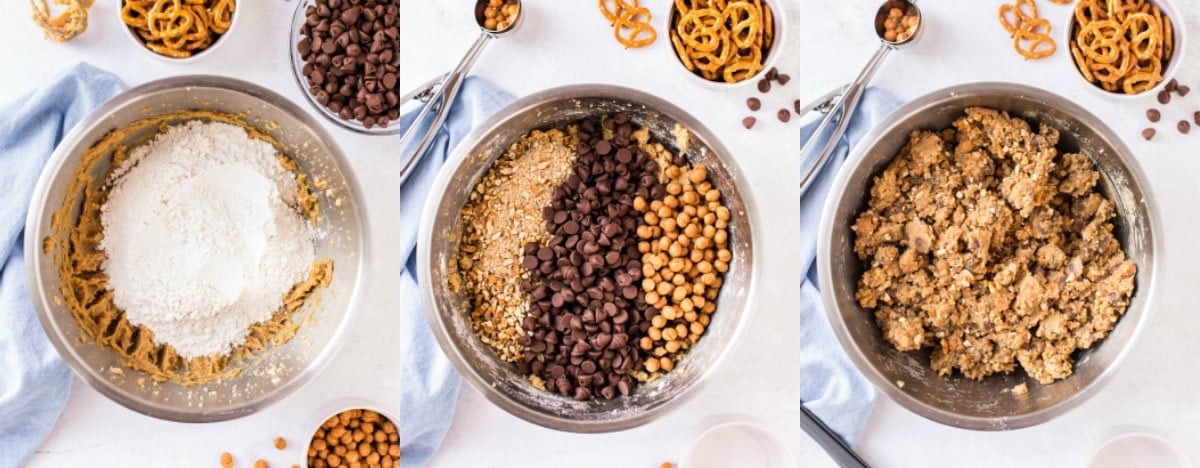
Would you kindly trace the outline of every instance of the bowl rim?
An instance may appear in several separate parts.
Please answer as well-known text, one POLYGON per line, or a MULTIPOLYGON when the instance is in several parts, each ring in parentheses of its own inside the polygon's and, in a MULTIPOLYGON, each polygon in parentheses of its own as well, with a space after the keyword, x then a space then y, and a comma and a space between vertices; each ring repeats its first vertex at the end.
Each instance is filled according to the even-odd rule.
POLYGON ((417 247, 417 271, 429 278, 433 260, 428 248, 434 237, 433 226, 445 193, 456 170, 476 155, 469 153, 475 145, 512 117, 527 112, 533 107, 547 102, 589 98, 606 98, 629 102, 655 110, 683 125, 693 134, 714 135, 707 142, 711 151, 717 156, 731 176, 731 183, 739 189, 746 211, 750 245, 757 247, 752 249, 744 312, 734 325, 729 345, 718 351, 709 369, 690 386, 683 389, 676 398, 626 419, 591 421, 550 415, 528 407, 497 391, 470 365, 451 339, 453 331, 440 317, 431 280, 421 281, 420 294, 425 316, 441 349, 468 384, 494 405, 523 420, 555 430, 580 433, 599 433, 619 431, 641 426, 678 407, 695 396, 741 343, 754 316, 763 259, 761 233, 753 227, 759 226, 755 203, 744 173, 730 152, 712 132, 689 113, 665 100, 642 91, 613 84, 583 83, 549 88, 518 99, 494 112, 463 139, 439 170, 426 199, 420 222, 417 247))
POLYGON ((1074 14, 1074 4, 1069 12, 1068 18, 1062 32, 1062 44, 1066 44, 1068 63, 1074 76, 1083 83, 1095 93, 1108 99, 1120 101, 1136 99, 1145 96, 1152 96, 1163 90, 1168 82, 1173 80, 1185 58, 1186 44, 1186 19, 1180 19, 1181 13, 1170 0, 1147 0, 1151 5, 1159 7, 1163 14, 1171 20, 1174 47, 1172 56, 1166 66, 1162 71, 1162 80, 1150 89, 1134 94, 1108 91, 1083 78, 1082 73, 1070 52, 1070 45, 1074 42, 1073 31, 1078 23, 1074 14))
POLYGON ((225 33, 219 35, 215 41, 206 48, 197 53, 195 53, 189 57, 181 58, 172 57, 160 54, 148 48, 143 40, 134 33, 132 28, 123 21, 120 17, 120 12, 127 0, 120 0, 115 3, 117 10, 117 22, 124 31, 126 36, 140 49, 152 56, 167 63, 189 63, 198 61, 210 55, 211 52, 225 42, 227 37, 234 31, 238 23, 241 15, 236 8, 239 2, 249 0, 234 0, 235 9, 231 12, 231 21, 230 26, 225 33))
POLYGON ((788 22, 785 5, 779 0, 761 0, 771 8, 775 34, 774 40, 763 62, 763 68, 744 80, 732 83, 721 81, 714 81, 706 79, 686 69, 669 37, 672 27, 672 20, 678 10, 673 2, 669 4, 663 20, 663 30, 667 36, 666 48, 674 69, 692 78, 688 80, 713 89, 722 90, 733 90, 747 87, 757 82, 771 69, 775 67, 787 44, 788 22))
POLYGON ((235 419, 252 414, 285 398, 308 383, 326 368, 341 348, 361 305, 369 255, 369 230, 360 185, 343 152, 326 130, 295 104, 270 90, 249 82, 223 76, 207 75, 183 75, 155 80, 131 88, 106 101, 81 120, 65 135, 48 160, 37 181, 26 216, 25 251, 38 253, 25 259, 25 268, 31 299, 40 323, 50 342, 75 374, 92 388, 113 401, 129 409, 151 417, 180 422, 215 422, 235 419), (56 271, 44 271, 38 258, 43 255, 40 245, 47 233, 43 221, 49 217, 47 210, 56 208, 47 205, 54 177, 62 171, 83 136, 101 127, 110 126, 109 115, 132 100, 150 94, 180 89, 215 88, 247 95, 277 107, 298 119, 331 149, 332 156, 346 177, 348 189, 360 227, 357 247, 360 253, 354 269, 357 279, 350 291, 345 311, 326 348, 317 355, 307 368, 299 372, 290 380, 257 398, 223 410, 167 408, 149 404, 125 393, 104 376, 101 370, 87 364, 69 343, 75 341, 67 332, 79 330, 77 324, 72 320, 68 326, 61 326, 50 313, 52 297, 58 292, 49 290, 46 283, 40 279, 45 275, 59 275, 56 271))
MULTIPOLYGON (((316 113, 340 128, 359 134, 372 136, 381 135, 397 135, 401 133, 400 119, 389 122, 387 127, 376 127, 368 129, 362 122, 356 119, 342 119, 327 108, 319 103, 309 91, 306 77, 302 75, 303 62, 296 49, 301 35, 299 29, 300 19, 308 6, 315 4, 315 0, 299 0, 287 28, 288 68, 301 94, 316 113)), ((397 80, 397 94, 399 91, 399 80, 397 80)))
MULTIPOLYGON (((1021 84, 1004 82, 975 82, 946 87, 921 96, 899 107, 866 135, 837 173, 822 212, 816 252, 830 252, 833 241, 833 225, 839 198, 846 190, 851 175, 856 167, 863 163, 866 154, 884 135, 897 131, 909 131, 896 116, 913 115, 922 110, 950 106, 959 106, 962 98, 984 95, 1020 96, 1058 109, 1081 120, 1090 120, 1099 134, 1111 143, 1118 158, 1128 166, 1132 183, 1141 188, 1152 238, 1150 246, 1153 252, 1162 252, 1162 231, 1157 205, 1145 174, 1127 146, 1103 121, 1070 100, 1045 90, 1021 84)), ((822 301, 827 317, 842 348, 860 373, 885 395, 906 409, 933 422, 965 429, 992 431, 1018 429, 1044 423, 1073 409, 1095 394, 1107 384, 1136 344, 1152 314, 1155 285, 1154 279, 1158 274, 1161 262, 1152 261, 1148 272, 1143 272, 1139 264, 1139 274, 1150 279, 1144 284, 1139 283, 1138 293, 1146 297, 1140 316, 1133 326, 1129 341, 1095 380, 1069 397, 1051 406, 1016 416, 992 417, 966 416, 924 403, 899 389, 874 367, 863 352, 853 341, 833 294, 832 263, 830 255, 818 255, 817 262, 822 301)))

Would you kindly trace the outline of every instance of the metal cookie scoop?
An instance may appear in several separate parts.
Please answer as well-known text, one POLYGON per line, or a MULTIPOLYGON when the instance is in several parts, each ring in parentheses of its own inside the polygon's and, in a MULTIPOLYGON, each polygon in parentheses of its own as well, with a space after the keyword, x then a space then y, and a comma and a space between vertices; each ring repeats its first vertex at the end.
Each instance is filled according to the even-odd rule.
POLYGON ((401 103, 413 100, 425 103, 409 128, 401 137, 400 144, 401 149, 417 131, 428 114, 437 106, 437 111, 415 150, 404 165, 400 173, 400 183, 404 182, 411 171, 422 158, 433 138, 444 121, 466 75, 490 40, 508 35, 516 31, 523 22, 524 12, 521 0, 507 0, 504 5, 516 5, 515 19, 501 28, 489 29, 489 19, 492 19, 491 25, 495 26, 495 20, 486 15, 491 0, 477 0, 474 9, 475 19, 481 30, 481 34, 455 68, 450 72, 434 79, 402 97, 401 103))
POLYGON ((802 196, 828 160, 830 155, 848 126, 849 118, 853 113, 865 88, 890 51, 916 43, 924 26, 920 10, 913 2, 905 0, 888 0, 881 5, 875 17, 875 30, 881 42, 881 46, 854 81, 842 89, 840 99, 834 92, 807 108, 823 111, 826 115, 813 134, 803 146, 800 153, 802 158, 811 150, 829 125, 836 120, 837 124, 812 166, 801 179, 800 190, 802 196), (916 24, 909 35, 890 36, 886 27, 890 12, 894 9, 898 9, 905 14, 916 14, 916 24))

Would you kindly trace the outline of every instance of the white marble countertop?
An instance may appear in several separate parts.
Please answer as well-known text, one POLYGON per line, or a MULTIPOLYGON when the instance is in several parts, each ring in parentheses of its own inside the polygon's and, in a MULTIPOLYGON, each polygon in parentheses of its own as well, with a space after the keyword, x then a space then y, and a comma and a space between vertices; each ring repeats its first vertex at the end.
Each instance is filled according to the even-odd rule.
MULTIPOLYGON (((344 151, 361 185, 370 222, 370 252, 373 257, 365 278, 363 302, 345 343, 326 370, 289 397, 259 413, 233 421, 207 424, 188 424, 163 421, 144 416, 113 403, 76 378, 67 405, 50 436, 30 461, 30 466, 217 466, 220 453, 229 451, 243 467, 262 457, 273 466, 304 464, 303 445, 323 415, 316 415, 335 401, 350 398, 365 400, 397 415, 399 411, 399 345, 394 339, 399 301, 396 284, 399 269, 398 250, 390 240, 397 236, 398 164, 394 152, 400 136, 361 136, 327 124, 326 128, 344 151), (286 451, 275 450, 271 441, 279 435, 290 441, 286 451)), ((125 35, 117 15, 116 0, 103 0, 91 8, 89 31, 65 46, 41 40, 41 31, 30 22, 27 2, 13 2, 11 11, 0 16, 0 41, 10 45, 0 49, 0 101, 8 102, 52 79, 57 73, 82 60, 116 73, 131 86, 166 76, 193 74, 221 74, 261 84, 309 109, 289 70, 287 32, 296 3, 279 0, 239 2, 239 14, 245 16, 214 55, 190 64, 167 63, 140 50, 125 35)))

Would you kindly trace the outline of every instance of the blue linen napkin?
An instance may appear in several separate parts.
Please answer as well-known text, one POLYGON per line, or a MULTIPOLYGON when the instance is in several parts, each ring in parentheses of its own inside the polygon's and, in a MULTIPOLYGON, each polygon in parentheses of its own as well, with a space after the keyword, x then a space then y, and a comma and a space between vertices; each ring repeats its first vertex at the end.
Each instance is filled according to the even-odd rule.
MULTIPOLYGON (((427 197, 438 195, 429 193, 434 179, 451 151, 476 125, 514 98, 510 95, 477 78, 468 78, 463 85, 446 119, 429 148, 425 157, 401 187, 400 199, 401 229, 400 245, 403 264, 401 275, 401 325, 402 375, 400 440, 402 466, 419 468, 425 466, 440 445, 452 420, 461 379, 436 342, 422 307, 416 267, 416 245, 420 220, 427 197)), ((402 130, 412 125, 415 113, 402 116, 400 126, 402 130)), ((423 122, 418 137, 428 128, 429 122, 423 122)), ((419 142, 411 140, 411 146, 419 142)))
MULTIPOLYGON (((801 401, 852 446, 861 434, 875 402, 877 392, 849 360, 834 334, 825 312, 817 286, 817 275, 815 262, 817 240, 823 208, 835 175, 848 155, 851 147, 859 143, 864 135, 900 104, 896 98, 877 88, 868 88, 853 115, 848 128, 835 148, 827 164, 801 199, 801 222, 800 263, 807 273, 801 284, 801 401)), ((812 122, 801 129, 801 142, 808 141, 819 122, 812 122)), ((828 135, 821 135, 821 142, 827 141, 828 135)), ((801 167, 810 167, 811 159, 801 167)), ((808 158, 815 159, 815 150, 808 158)))
POLYGON ((49 342, 36 316, 30 296, 24 264, 23 239, 24 224, 32 193, 44 165, 63 136, 94 108, 126 88, 115 75, 81 62, 44 88, 4 106, 0 111, 0 468, 21 465, 46 437, 66 402, 72 374, 49 342))

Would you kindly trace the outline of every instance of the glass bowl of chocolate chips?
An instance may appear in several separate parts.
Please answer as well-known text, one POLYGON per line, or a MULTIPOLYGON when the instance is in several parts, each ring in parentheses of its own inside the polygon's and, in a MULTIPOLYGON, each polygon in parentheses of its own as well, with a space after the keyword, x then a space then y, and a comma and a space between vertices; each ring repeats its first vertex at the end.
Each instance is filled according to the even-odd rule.
POLYGON ((320 114, 340 127, 362 134, 390 135, 399 133, 400 98, 399 91, 399 3, 391 0, 365 0, 355 3, 345 0, 309 0, 298 3, 289 33, 290 59, 296 82, 309 102, 320 114))

